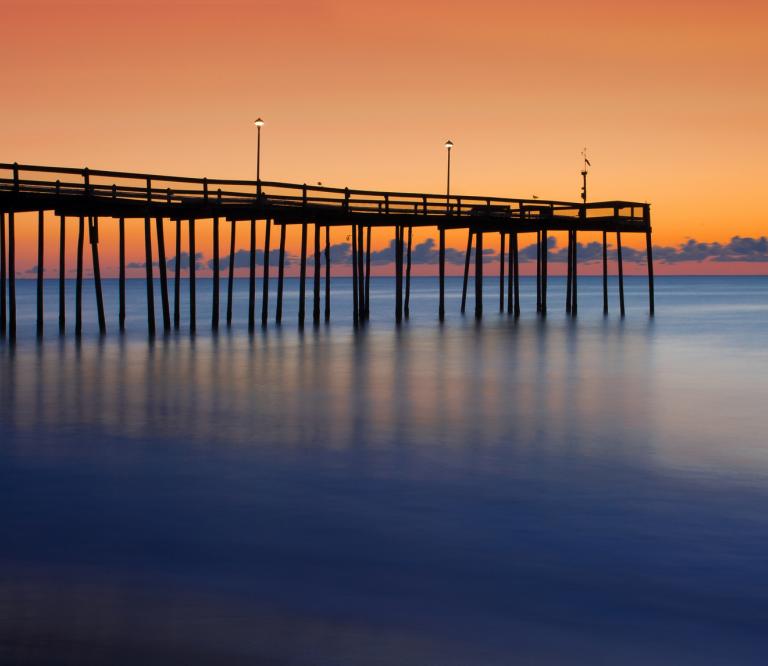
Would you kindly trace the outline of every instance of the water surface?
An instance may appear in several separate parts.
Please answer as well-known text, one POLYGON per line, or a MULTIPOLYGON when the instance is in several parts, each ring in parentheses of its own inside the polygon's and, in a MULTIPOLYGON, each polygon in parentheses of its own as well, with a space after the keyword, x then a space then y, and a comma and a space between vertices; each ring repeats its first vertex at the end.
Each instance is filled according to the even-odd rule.
POLYGON ((86 283, 85 334, 81 343, 56 334, 57 283, 46 283, 46 338, 34 342, 34 282, 19 281, 19 341, 0 343, 0 662, 37 664, 143 663, 386 664, 761 664, 768 649, 768 449, 766 441, 768 278, 658 278, 656 318, 648 318, 645 280, 627 279, 627 318, 619 318, 613 283, 610 316, 602 317, 600 279, 581 278, 578 320, 563 315, 563 280, 553 278, 546 322, 534 315, 533 282, 524 279, 523 315, 519 321, 497 313, 496 280, 489 280, 483 324, 459 316, 460 280, 449 280, 446 324, 436 324, 436 280, 414 279, 410 322, 394 327, 393 280, 373 281, 371 323, 356 332, 351 327, 349 280, 334 281, 333 323, 313 328, 310 318, 302 333, 295 326, 298 282, 289 280, 283 325, 246 334, 247 281, 237 281, 234 328, 210 334, 210 281, 198 280, 198 331, 146 339, 145 285, 130 280, 128 332, 116 334, 116 283, 105 283, 109 335, 97 336, 91 284, 86 283))

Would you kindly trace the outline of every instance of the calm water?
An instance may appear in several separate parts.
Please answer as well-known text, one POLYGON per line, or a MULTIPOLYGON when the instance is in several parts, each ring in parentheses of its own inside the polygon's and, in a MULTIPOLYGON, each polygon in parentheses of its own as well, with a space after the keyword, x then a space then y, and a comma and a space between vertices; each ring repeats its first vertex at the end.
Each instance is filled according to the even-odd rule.
POLYGON ((355 334, 350 325, 350 282, 335 280, 333 325, 296 331, 296 281, 289 281, 283 326, 246 335, 247 282, 238 281, 234 330, 209 333, 210 282, 199 281, 198 336, 179 334, 147 341, 143 282, 129 283, 129 331, 123 338, 116 333, 116 284, 106 283, 109 336, 96 337, 92 287, 86 283, 86 335, 80 345, 55 333, 57 283, 47 284, 48 328, 44 343, 34 343, 34 282, 21 282, 19 343, 0 343, 0 663, 65 664, 135 663, 335 665, 604 664, 763 664, 768 650, 768 349, 768 278, 659 278, 656 317, 648 319, 644 279, 628 279, 628 317, 620 320, 613 286, 610 317, 601 316, 600 280, 582 278, 578 322, 563 316, 563 280, 553 279, 546 323, 534 315, 532 281, 524 280, 523 316, 518 322, 497 314, 496 281, 490 278, 483 325, 457 315, 461 282, 449 281, 448 322, 436 326, 436 281, 415 279, 411 321, 397 330, 393 323, 392 280, 374 279, 371 324, 355 334))

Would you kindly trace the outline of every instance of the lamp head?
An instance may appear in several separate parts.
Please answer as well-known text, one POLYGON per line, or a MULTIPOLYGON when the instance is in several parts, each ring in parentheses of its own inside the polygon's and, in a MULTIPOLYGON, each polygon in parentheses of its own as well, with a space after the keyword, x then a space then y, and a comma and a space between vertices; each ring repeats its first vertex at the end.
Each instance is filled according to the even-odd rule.
POLYGON ((447 140, 445 143, 445 148, 449 150, 449 152, 452 148, 454 144, 453 143, 451 140, 447 140))
POLYGON ((264 121, 260 118, 257 118, 254 122, 255 126, 259 128, 260 128, 264 125, 264 121))

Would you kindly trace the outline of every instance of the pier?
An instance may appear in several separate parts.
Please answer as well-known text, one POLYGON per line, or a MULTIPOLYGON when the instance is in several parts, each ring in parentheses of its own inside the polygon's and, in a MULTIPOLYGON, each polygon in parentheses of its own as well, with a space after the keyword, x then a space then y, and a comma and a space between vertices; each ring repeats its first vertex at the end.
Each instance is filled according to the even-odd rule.
POLYGON ((578 235, 582 232, 602 232, 603 310, 608 313, 608 234, 616 234, 620 314, 625 315, 621 236, 628 233, 645 234, 647 252, 649 312, 654 315, 654 296, 650 204, 625 201, 581 202, 365 190, 268 181, 229 180, 1 163, 0 168, 0 336, 16 336, 16 214, 37 212, 37 336, 43 336, 44 214, 49 210, 59 217, 59 331, 66 331, 65 288, 65 255, 67 218, 77 221, 75 333, 82 333, 82 298, 85 231, 87 225, 99 331, 107 333, 99 261, 99 226, 106 217, 117 221, 119 232, 119 331, 125 328, 125 224, 143 224, 147 297, 147 331, 152 336, 157 331, 153 259, 156 255, 160 286, 160 316, 164 332, 180 328, 180 254, 186 249, 190 257, 188 288, 191 332, 197 327, 195 267, 196 220, 213 220, 213 303, 210 318, 212 329, 218 329, 221 318, 219 296, 219 224, 230 224, 228 284, 225 322, 232 324, 232 289, 237 228, 247 225, 250 239, 248 325, 253 331, 257 318, 256 289, 256 225, 265 225, 260 323, 266 327, 270 318, 268 291, 270 276, 269 254, 272 230, 279 234, 279 257, 274 321, 281 324, 287 226, 301 226, 299 327, 307 320, 307 270, 311 270, 311 318, 314 325, 330 319, 331 280, 330 227, 348 227, 351 236, 353 294, 352 325, 362 326, 370 317, 371 229, 391 228, 395 239, 395 322, 399 324, 410 315, 412 228, 435 227, 439 237, 439 293, 435 319, 442 321, 445 315, 445 230, 467 231, 461 312, 465 312, 471 253, 475 247, 475 318, 483 318, 483 244, 489 233, 500 235, 499 309, 516 317, 520 316, 519 235, 532 234, 536 240, 536 310, 543 317, 547 312, 549 233, 568 232, 566 313, 575 317, 578 312, 578 235), (168 287, 165 219, 175 223, 175 254, 173 310, 168 287), (321 281, 325 275, 324 306, 321 310, 321 281), (310 231, 313 239, 313 256, 307 257, 310 231), (153 222, 156 230, 155 246, 151 243, 153 222))

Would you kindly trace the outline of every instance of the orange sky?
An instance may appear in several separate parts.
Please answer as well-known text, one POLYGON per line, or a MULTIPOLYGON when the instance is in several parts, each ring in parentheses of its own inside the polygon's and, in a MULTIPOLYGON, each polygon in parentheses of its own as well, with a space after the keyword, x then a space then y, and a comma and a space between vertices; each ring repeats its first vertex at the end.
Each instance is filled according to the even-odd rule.
MULTIPOLYGON (((755 1, 615 2, 390 1, 385 3, 298 1, 247 2, 3 0, 3 121, 0 125, 0 161, 241 178, 255 176, 255 115, 264 117, 262 177, 270 179, 378 189, 443 191, 446 137, 454 140, 453 190, 460 193, 577 199, 581 148, 587 144, 593 165, 589 199, 618 198, 652 202, 655 244, 676 245, 687 239, 726 242, 734 235, 760 237, 768 230, 764 193, 768 177, 768 3, 755 1)), ((670 272, 768 272, 765 264, 687 265, 667 267, 670 272)), ((20 231, 20 266, 35 263, 32 236, 20 231)), ((114 252, 104 244, 105 264, 111 264, 114 252)), ((141 261, 143 250, 136 244, 130 258, 141 261)), ((390 235, 380 233, 375 244, 384 246, 390 235)), ((210 257, 207 234, 199 246, 210 257)), ((450 244, 460 248, 465 240, 455 235, 450 244)))

